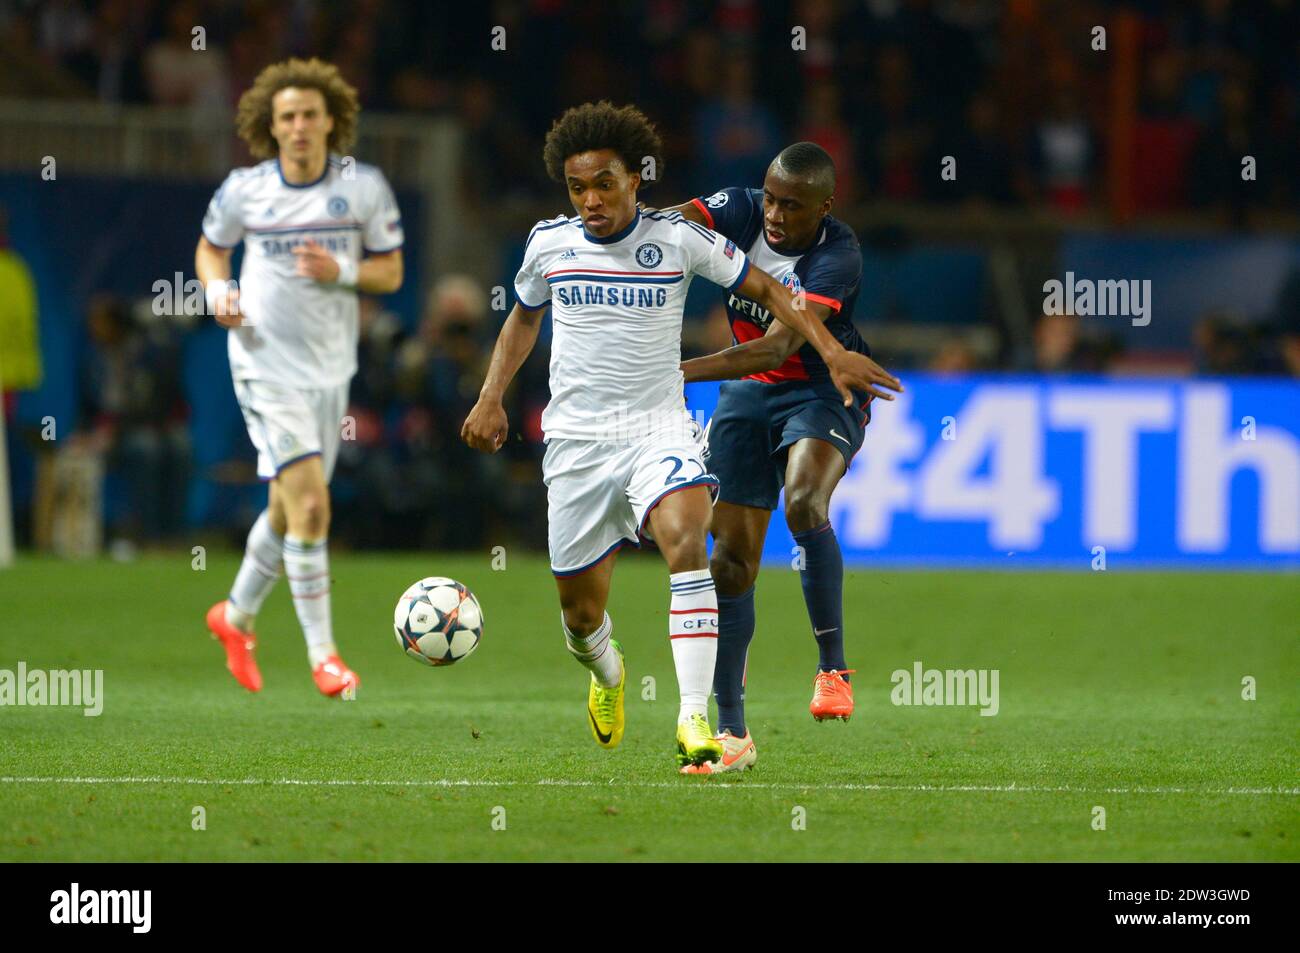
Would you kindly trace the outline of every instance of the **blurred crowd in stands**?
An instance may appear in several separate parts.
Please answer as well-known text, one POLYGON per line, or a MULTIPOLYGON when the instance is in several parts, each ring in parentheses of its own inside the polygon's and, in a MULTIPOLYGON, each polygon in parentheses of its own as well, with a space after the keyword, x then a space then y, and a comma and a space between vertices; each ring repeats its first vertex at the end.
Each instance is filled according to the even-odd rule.
POLYGON ((549 122, 565 105, 600 97, 637 103, 665 130, 674 186, 700 192, 728 183, 758 182, 771 156, 790 140, 809 139, 822 143, 838 161, 841 203, 870 199, 1041 204, 1068 211, 1103 201, 1107 140, 1120 107, 1113 92, 1120 12, 1134 16, 1138 74, 1132 77, 1136 163, 1132 188, 1138 209, 1297 207, 1297 119, 1300 108, 1300 5, 1290 0, 720 0, 664 0, 620 5, 583 0, 496 0, 480 3, 427 3, 420 0, 179 0, 0 0, 0 54, 8 60, 0 95, 76 95, 115 102, 230 108, 263 65, 289 55, 315 54, 333 60, 359 89, 366 109, 458 116, 470 135, 473 175, 466 186, 494 202, 513 190, 536 196, 547 189, 536 155, 549 122), (955 182, 936 174, 944 154, 968 157, 955 182), (1258 185, 1233 174, 1247 153, 1259 162, 1258 185), (193 56, 196 28, 201 28, 206 56, 193 56), (1102 23, 1111 27, 1100 50, 1094 29, 1102 23))

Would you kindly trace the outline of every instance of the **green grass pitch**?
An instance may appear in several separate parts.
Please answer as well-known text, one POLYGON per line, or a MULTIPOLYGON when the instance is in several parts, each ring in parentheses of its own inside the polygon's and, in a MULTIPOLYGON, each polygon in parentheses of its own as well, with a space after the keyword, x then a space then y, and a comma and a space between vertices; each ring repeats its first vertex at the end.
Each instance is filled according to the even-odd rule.
POLYGON ((585 726, 586 674, 563 649, 553 584, 544 560, 510 555, 506 571, 492 571, 488 556, 334 556, 333 612, 341 653, 364 679, 356 702, 325 701, 313 688, 287 590, 281 582, 258 621, 265 689, 255 697, 236 686, 201 621, 208 606, 227 591, 238 557, 212 554, 205 572, 182 553, 127 563, 68 564, 30 558, 0 574, 0 669, 104 669, 104 711, 96 718, 71 708, 0 707, 0 861, 195 860, 1219 860, 1299 860, 1300 580, 1294 575, 1229 573, 868 571, 846 575, 846 619, 858 706, 851 723, 815 724, 806 712, 816 656, 795 572, 769 567, 759 580, 759 628, 750 659, 749 714, 760 760, 743 778, 682 778, 672 759, 676 690, 666 632, 667 572, 653 554, 621 557, 609 607, 629 664, 628 730, 619 750, 599 750, 585 726), (458 577, 478 594, 485 610, 486 634, 476 654, 451 669, 427 669, 402 656, 391 632, 391 608, 406 584, 433 573, 458 577), (928 668, 998 669, 1001 710, 985 718, 974 707, 904 707, 891 704, 891 673, 920 661, 928 668), (1246 675, 1255 678, 1257 699, 1241 698, 1246 675), (1096 807, 1105 809, 1105 830, 1093 829, 1096 807))

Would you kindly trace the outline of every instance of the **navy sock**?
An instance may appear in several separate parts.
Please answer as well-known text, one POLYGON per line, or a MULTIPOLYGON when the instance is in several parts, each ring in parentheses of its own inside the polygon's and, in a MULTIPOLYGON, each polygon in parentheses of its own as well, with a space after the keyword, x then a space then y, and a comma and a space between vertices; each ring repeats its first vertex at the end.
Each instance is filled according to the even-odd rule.
POLYGON ((718 594, 719 632, 714 677, 714 691, 718 708, 718 731, 730 730, 733 735, 740 737, 746 733, 744 713, 744 684, 747 654, 755 629, 754 590, 752 586, 738 597, 718 594))
POLYGON ((838 541, 829 521, 818 527, 793 534, 794 541, 804 550, 804 568, 800 574, 805 601, 819 650, 819 671, 842 670, 847 667, 844 652, 842 599, 843 593, 843 561, 838 541))

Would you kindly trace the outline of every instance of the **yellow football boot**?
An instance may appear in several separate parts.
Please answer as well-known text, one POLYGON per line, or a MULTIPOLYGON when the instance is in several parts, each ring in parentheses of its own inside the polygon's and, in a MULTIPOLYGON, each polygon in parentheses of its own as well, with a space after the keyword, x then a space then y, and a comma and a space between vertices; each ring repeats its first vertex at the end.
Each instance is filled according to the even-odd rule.
POLYGON ((609 749, 616 747, 623 737, 625 725, 624 702, 624 691, 626 679, 626 669, 623 649, 618 641, 611 639, 610 646, 616 651, 620 664, 620 679, 617 686, 606 688, 598 684, 594 673, 591 677, 588 706, 589 724, 594 738, 600 746, 609 749))
POLYGON ((715 737, 705 716, 697 713, 692 715, 686 720, 679 723, 677 727, 677 762, 681 765, 693 764, 697 765, 720 760, 723 754, 723 746, 721 741, 715 737))

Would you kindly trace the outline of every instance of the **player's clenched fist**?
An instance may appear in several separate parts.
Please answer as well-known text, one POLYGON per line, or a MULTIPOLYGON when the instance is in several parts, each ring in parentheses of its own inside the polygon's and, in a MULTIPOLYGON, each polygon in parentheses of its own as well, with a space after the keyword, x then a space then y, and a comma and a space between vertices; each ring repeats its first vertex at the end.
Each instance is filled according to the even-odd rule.
POLYGON ((500 402, 480 398, 464 422, 461 434, 462 440, 474 449, 490 453, 496 453, 504 443, 507 435, 508 422, 506 413, 500 402))
POLYGON ((324 283, 334 282, 339 278, 341 269, 339 264, 333 256, 314 240, 308 240, 307 242, 294 248, 293 252, 296 257, 296 274, 324 283))
POLYGON ((221 327, 234 328, 241 326, 243 319, 240 305, 238 288, 227 282, 211 282, 206 291, 210 310, 221 327))
POLYGON ((833 383, 845 398, 846 407, 853 402, 848 387, 888 400, 895 398, 885 390, 902 393, 903 388, 899 381, 866 355, 851 351, 842 351, 828 362, 833 383))

